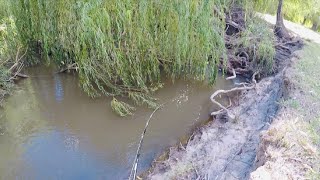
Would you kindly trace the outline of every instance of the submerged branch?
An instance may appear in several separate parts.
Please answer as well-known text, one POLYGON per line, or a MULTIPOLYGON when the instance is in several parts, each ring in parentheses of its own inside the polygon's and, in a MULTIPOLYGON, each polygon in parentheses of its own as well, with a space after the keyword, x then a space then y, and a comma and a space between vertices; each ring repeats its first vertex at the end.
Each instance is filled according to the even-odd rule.
POLYGON ((56 73, 63 73, 70 70, 76 70, 77 71, 79 69, 76 63, 72 63, 74 64, 66 65, 68 66, 62 69, 58 72, 56 73))
POLYGON ((18 78, 16 77, 27 78, 30 76, 21 73, 22 69, 23 69, 24 65, 21 61, 26 54, 27 52, 27 48, 24 53, 20 56, 19 57, 20 51, 20 47, 19 47, 16 54, 15 63, 8 69, 10 70, 8 70, 11 75, 11 77, 7 80, 5 81, 9 82, 16 79, 18 78))
POLYGON ((138 164, 139 162, 140 152, 144 138, 144 136, 146 132, 150 122, 154 114, 162 107, 167 103, 165 103, 160 105, 151 113, 152 114, 148 117, 150 118, 146 121, 145 127, 141 135, 140 142, 139 142, 137 151, 135 156, 134 163, 133 163, 129 178, 129 180, 134 180, 136 179, 138 164))

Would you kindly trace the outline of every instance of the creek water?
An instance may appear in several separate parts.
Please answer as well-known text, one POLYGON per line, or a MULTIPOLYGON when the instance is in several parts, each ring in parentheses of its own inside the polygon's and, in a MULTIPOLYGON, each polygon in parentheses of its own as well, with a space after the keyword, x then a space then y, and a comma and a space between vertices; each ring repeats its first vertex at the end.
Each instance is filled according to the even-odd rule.
MULTIPOLYGON (((91 99, 79 88, 77 76, 68 74, 56 74, 49 68, 32 68, 26 71, 31 77, 19 82, 14 93, 6 101, 5 105, 0 111, 0 179, 126 179, 130 171, 140 137, 146 121, 152 110, 139 106, 133 116, 122 118, 113 113, 110 106, 110 98, 91 99)), ((210 95, 217 89, 229 89, 234 84, 219 77, 214 87, 208 87, 202 84, 183 81, 177 81, 173 83, 169 81, 165 82, 165 87, 155 94, 162 102, 171 101, 154 115, 145 137, 139 164, 139 171, 142 172, 149 168, 153 160, 168 147, 178 143, 181 138, 188 134, 192 128, 209 119, 209 113, 215 108, 209 100, 210 95)))

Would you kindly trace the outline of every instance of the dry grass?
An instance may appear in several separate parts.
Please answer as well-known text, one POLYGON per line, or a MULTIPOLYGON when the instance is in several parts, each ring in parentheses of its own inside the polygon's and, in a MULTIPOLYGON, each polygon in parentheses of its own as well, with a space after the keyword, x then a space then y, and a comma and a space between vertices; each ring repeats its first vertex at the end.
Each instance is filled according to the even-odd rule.
POLYGON ((294 67, 287 70, 286 77, 290 81, 289 90, 290 94, 288 99, 281 103, 282 107, 280 114, 270 129, 261 135, 262 140, 258 157, 260 161, 257 165, 264 165, 251 174, 251 179, 262 179, 262 177, 269 177, 269 179, 320 179, 320 138, 319 134, 320 130, 320 81, 319 79, 320 73, 317 65, 320 59, 320 54, 318 50, 320 45, 308 43, 302 51, 297 54, 301 57, 294 65, 294 67))

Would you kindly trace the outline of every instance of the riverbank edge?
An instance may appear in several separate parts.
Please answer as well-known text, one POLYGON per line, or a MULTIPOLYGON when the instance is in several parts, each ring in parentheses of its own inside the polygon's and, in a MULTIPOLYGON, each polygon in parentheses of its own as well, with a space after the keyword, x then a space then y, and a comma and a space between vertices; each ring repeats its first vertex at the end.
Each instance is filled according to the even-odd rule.
POLYGON ((256 169, 259 158, 255 155, 259 152, 260 136, 260 132, 268 130, 273 121, 278 115, 278 111, 281 107, 280 103, 286 96, 288 92, 289 84, 286 76, 287 72, 293 61, 297 60, 298 55, 295 52, 284 61, 277 65, 281 66, 281 70, 273 76, 262 79, 256 86, 254 90, 243 91, 240 95, 232 100, 235 105, 229 109, 236 114, 236 119, 231 121, 225 116, 216 117, 213 121, 197 129, 190 137, 185 145, 180 144, 170 148, 154 162, 149 170, 141 175, 144 179, 249 179, 250 173, 256 169))
MULTIPOLYGON (((320 140, 318 133, 320 129, 320 90, 318 85, 320 73, 317 69, 316 65, 319 60, 320 54, 317 50, 320 46, 314 43, 307 42, 302 50, 296 51, 283 71, 270 79, 278 79, 282 84, 282 95, 277 102, 279 110, 274 117, 271 117, 272 123, 266 123, 266 127, 261 127, 258 138, 253 135, 245 142, 238 145, 223 166, 213 162, 214 166, 205 166, 199 167, 199 159, 195 158, 185 161, 187 153, 201 141, 212 128, 226 128, 217 120, 199 128, 191 137, 187 145, 182 146, 181 144, 171 148, 159 159, 155 161, 151 169, 141 177, 148 179, 160 179, 164 177, 168 178, 177 179, 249 179, 253 180, 264 179, 316 179, 320 178, 320 154, 319 150, 320 140), (246 143, 255 146, 250 150, 255 151, 248 162, 240 156, 249 150, 246 143), (246 172, 238 173, 242 170, 235 164, 247 164, 246 172), (215 173, 216 176, 209 175, 213 168, 225 172, 215 173), (190 162, 189 166, 182 166, 185 162, 190 162), (213 123, 220 124, 214 127, 213 123), (189 142, 193 145, 188 147, 189 142), (232 166, 239 168, 228 168, 232 166), (260 142, 256 142, 257 138, 260 142)), ((203 155, 205 161, 211 161, 212 156, 203 155)), ((240 98, 243 99, 251 92, 244 92, 240 98)), ((270 80, 263 80, 257 84, 266 84, 270 80)), ((200 145, 196 150, 201 150, 204 145, 200 145)), ((222 151, 228 150, 221 146, 222 151)))
POLYGON ((313 43, 307 43, 304 49, 297 52, 298 59, 294 59, 292 65, 286 69, 284 77, 288 87, 286 96, 281 103, 280 109, 278 114, 270 128, 266 131, 262 131, 260 137, 261 141, 259 145, 255 162, 255 169, 250 176, 250 180, 269 179, 320 179, 320 154, 319 150, 320 140, 319 134, 320 126, 320 90, 318 85, 320 72, 317 69, 316 63, 320 60, 320 54, 318 50, 320 45, 313 43))
POLYGON ((284 85, 283 78, 283 71, 277 75, 264 79, 257 84, 256 90, 243 91, 239 97, 238 104, 229 109, 236 114, 236 121, 230 121, 224 116, 217 117, 211 122, 204 126, 199 128, 189 139, 185 146, 170 147, 166 155, 160 156, 168 158, 163 161, 156 160, 153 164, 151 170, 144 177, 147 179, 211 179, 211 178, 234 179, 233 176, 241 178, 248 177, 248 173, 253 166, 255 158, 255 151, 257 150, 259 141, 259 135, 262 130, 266 130, 271 122, 272 116, 275 116, 279 106, 278 101, 282 97, 284 85), (239 164, 232 162, 235 158, 239 157, 239 164), (253 121, 251 117, 256 117, 253 121), (238 175, 230 175, 235 173, 238 175))

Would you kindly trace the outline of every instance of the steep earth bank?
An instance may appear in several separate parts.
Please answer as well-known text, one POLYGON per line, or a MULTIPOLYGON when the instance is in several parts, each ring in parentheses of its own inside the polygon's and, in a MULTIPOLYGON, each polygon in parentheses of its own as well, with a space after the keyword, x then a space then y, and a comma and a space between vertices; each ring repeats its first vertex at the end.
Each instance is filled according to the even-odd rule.
POLYGON ((180 145, 169 149, 166 160, 162 161, 155 161, 149 172, 142 177, 149 179, 243 179, 250 179, 250 173, 259 166, 264 164, 263 155, 258 155, 261 153, 260 136, 261 131, 269 129, 273 121, 278 115, 280 103, 283 99, 288 97, 290 86, 287 75, 288 69, 292 63, 291 59, 296 60, 297 55, 293 52, 301 47, 301 41, 288 42, 284 42, 285 47, 277 48, 277 65, 278 73, 272 76, 263 79, 257 83, 254 89, 241 92, 238 98, 233 99, 233 106, 228 110, 234 114, 236 119, 230 119, 225 115, 220 115, 214 118, 214 120, 207 125, 198 129, 190 138, 188 142, 185 146, 180 145), (287 48, 287 51, 282 50, 287 48))

